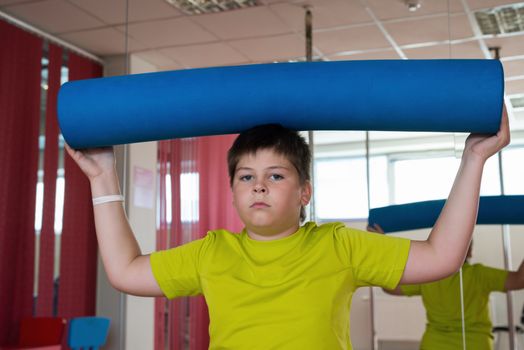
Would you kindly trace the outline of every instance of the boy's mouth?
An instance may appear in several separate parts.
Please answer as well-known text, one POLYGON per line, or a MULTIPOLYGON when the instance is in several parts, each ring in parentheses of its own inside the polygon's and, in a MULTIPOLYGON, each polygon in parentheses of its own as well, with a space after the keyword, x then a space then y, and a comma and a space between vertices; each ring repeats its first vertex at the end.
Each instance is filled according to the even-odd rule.
POLYGON ((265 208, 269 207, 269 205, 263 202, 257 202, 253 203, 250 207, 250 208, 254 208, 256 209, 261 208, 265 208))

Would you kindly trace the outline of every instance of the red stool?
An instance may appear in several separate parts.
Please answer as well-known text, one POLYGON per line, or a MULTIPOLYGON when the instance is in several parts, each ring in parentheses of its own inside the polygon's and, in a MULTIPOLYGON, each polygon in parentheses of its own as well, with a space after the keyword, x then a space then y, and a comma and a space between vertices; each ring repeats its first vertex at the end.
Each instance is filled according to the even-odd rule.
POLYGON ((62 344, 64 331, 65 331, 66 320, 59 317, 35 317, 33 318, 26 318, 21 320, 18 347, 30 347, 54 345, 62 344))

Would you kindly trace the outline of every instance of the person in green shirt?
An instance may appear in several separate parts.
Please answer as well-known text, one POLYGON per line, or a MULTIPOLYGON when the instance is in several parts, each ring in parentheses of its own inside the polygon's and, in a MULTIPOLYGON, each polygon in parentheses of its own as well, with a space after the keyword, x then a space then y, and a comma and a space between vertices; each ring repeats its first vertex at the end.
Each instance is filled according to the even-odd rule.
MULTIPOLYGON (((517 271, 509 271, 476 264, 471 265, 468 260, 472 257, 472 242, 468 250, 462 269, 462 275, 464 310, 465 340, 467 349, 484 350, 493 350, 493 327, 489 311, 489 296, 492 291, 503 292, 524 289, 524 260, 517 271)), ((463 345, 462 312, 460 286, 460 273, 458 272, 441 280, 423 284, 400 285, 393 289, 382 288, 386 293, 399 296, 421 296, 426 312, 427 324, 420 346, 420 350, 449 350, 462 349, 463 345)), ((382 233, 380 225, 376 224, 372 227, 368 227, 368 231, 382 233)))
POLYGON ((504 109, 499 132, 493 135, 472 134, 467 139, 460 168, 446 204, 437 223, 426 241, 412 241, 350 229, 341 224, 330 224, 318 226, 314 223, 301 224, 305 217, 304 207, 309 203, 312 193, 309 171, 311 156, 308 145, 298 133, 276 124, 257 126, 243 132, 237 138, 228 153, 228 165, 234 206, 245 226, 240 235, 224 230, 211 230, 205 238, 168 250, 147 255, 141 253, 122 206, 112 147, 77 151, 67 147, 69 153, 89 179, 93 196, 95 222, 101 257, 110 282, 116 288, 132 295, 173 297, 203 294, 209 307, 210 325, 210 349, 284 349, 288 350, 351 349, 349 317, 352 294, 358 287, 374 285, 393 289, 399 284, 422 283, 441 279, 454 273, 462 264, 473 229, 477 213, 481 175, 487 159, 509 143, 509 128, 507 114, 504 109))

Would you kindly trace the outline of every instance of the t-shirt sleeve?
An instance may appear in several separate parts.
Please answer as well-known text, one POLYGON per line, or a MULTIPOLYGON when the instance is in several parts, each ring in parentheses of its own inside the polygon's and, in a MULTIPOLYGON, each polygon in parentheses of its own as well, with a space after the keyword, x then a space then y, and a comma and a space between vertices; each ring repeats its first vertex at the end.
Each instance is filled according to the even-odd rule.
POLYGON ((495 291, 504 292, 505 283, 509 272, 505 270, 496 268, 489 267, 479 264, 474 265, 476 279, 478 280, 480 285, 484 290, 488 292, 495 291))
POLYGON ((411 284, 409 285, 401 285, 400 288, 401 292, 402 290, 403 295, 408 296, 412 296, 421 295, 421 285, 419 284, 411 284))
POLYGON ((199 261, 202 248, 205 243, 205 239, 201 239, 167 250, 159 251, 155 252, 150 255, 150 262, 153 274, 159 286, 167 298, 171 299, 177 297, 201 294, 201 287, 199 275, 199 261))
POLYGON ((403 274, 406 264, 409 252, 410 244, 410 240, 403 238, 388 236, 381 234, 367 232, 345 227, 341 225, 335 231, 336 238, 340 243, 342 249, 339 252, 343 260, 346 259, 348 266, 352 271, 356 287, 367 286, 377 286, 389 289, 394 289, 398 284, 403 274))

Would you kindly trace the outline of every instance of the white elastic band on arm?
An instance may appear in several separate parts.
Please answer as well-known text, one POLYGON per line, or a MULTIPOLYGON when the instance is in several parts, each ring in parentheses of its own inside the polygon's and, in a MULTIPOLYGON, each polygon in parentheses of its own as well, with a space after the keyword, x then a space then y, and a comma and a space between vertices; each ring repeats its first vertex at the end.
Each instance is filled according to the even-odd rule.
POLYGON ((97 205, 105 203, 119 201, 123 202, 124 201, 124 197, 121 195, 106 195, 108 196, 104 196, 96 197, 92 199, 93 203, 93 205, 97 205))

